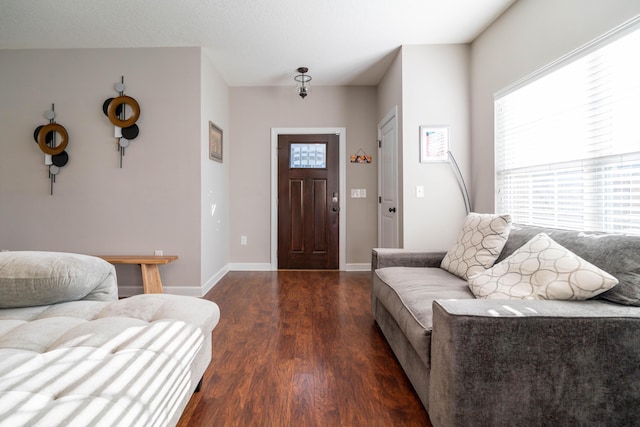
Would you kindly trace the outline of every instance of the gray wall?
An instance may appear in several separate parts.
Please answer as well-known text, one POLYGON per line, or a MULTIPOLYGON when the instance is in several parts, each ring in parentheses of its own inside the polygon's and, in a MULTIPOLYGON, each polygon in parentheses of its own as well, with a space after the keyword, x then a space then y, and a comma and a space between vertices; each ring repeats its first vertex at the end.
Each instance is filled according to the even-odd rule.
MULTIPOLYGON (((166 291, 174 293, 200 294, 216 273, 202 263, 218 258, 212 265, 215 270, 228 263, 228 241, 223 233, 215 234, 215 221, 228 221, 225 212, 228 208, 224 168, 221 164, 202 160, 205 154, 205 131, 209 118, 228 130, 228 93, 220 78, 213 74, 202 78, 201 73, 211 71, 211 65, 204 65, 201 48, 166 48, 160 49, 76 49, 0 51, 0 149, 0 249, 69 251, 93 254, 153 254, 155 249, 181 256, 178 261, 160 268, 166 291), (123 74, 125 78, 126 94, 135 98, 141 105, 140 134, 126 151, 123 168, 119 168, 113 127, 101 111, 104 100, 117 95, 113 87, 123 74), (69 162, 57 177, 53 196, 49 195, 48 169, 44 164, 44 156, 33 139, 34 128, 47 123, 43 114, 55 102, 56 119, 69 133, 69 162), (206 206, 211 200, 220 204, 220 217, 205 217, 206 206), (201 99, 201 86, 205 87, 205 99, 201 99)), ((141 293, 140 271, 137 266, 118 266, 120 294, 141 293)))
MULTIPOLYGON (((401 142, 403 139, 403 130, 402 126, 403 110, 402 57, 403 53, 402 48, 399 48, 391 64, 379 84, 377 96, 378 100, 378 125, 393 109, 397 107, 397 132, 398 144, 397 151, 398 167, 401 172, 402 169, 403 148, 401 142)), ((400 172, 398 175, 398 203, 397 208, 401 214, 403 211, 403 176, 400 172)), ((403 226, 402 215, 399 216, 398 233, 399 247, 403 247, 403 226)))
POLYGON ((420 163, 419 147, 420 137, 420 126, 448 126, 450 130, 450 148, 457 160, 467 181, 469 177, 470 124, 469 111, 470 94, 469 79, 469 68, 470 54, 468 45, 406 45, 401 48, 378 87, 378 120, 384 119, 394 105, 398 105, 398 142, 400 246, 411 249, 446 250, 451 246, 466 214, 462 193, 449 163, 420 163), (424 197, 419 199, 416 195, 416 186, 424 187, 424 197))
POLYGON ((229 255, 230 199, 229 188, 229 174, 231 162, 231 152, 229 148, 232 144, 233 138, 231 130, 229 114, 229 90, 204 49, 201 58, 201 84, 200 151, 200 186, 201 208, 200 216, 201 260, 201 276, 202 290, 200 294, 203 295, 228 271, 229 255), (209 157, 209 120, 223 130, 223 162, 212 161, 209 157))
POLYGON ((446 250, 453 244, 466 214, 464 200, 454 173, 449 163, 420 163, 419 148, 420 125, 444 125, 449 127, 450 139, 450 148, 461 168, 464 176, 468 178, 468 157, 470 141, 469 130, 469 45, 408 45, 402 47, 402 64, 403 110, 402 120, 403 134, 402 174, 404 247, 411 249, 446 250), (416 186, 424 186, 424 197, 419 199, 416 195, 416 186))
POLYGON ((231 109, 231 126, 234 137, 230 178, 231 204, 230 255, 233 269, 265 269, 271 260, 271 197, 270 181, 271 177, 271 128, 304 128, 341 127, 346 128, 347 157, 361 149, 374 157, 372 164, 346 164, 346 174, 347 199, 346 204, 346 258, 347 268, 360 268, 359 264, 369 264, 371 250, 377 243, 377 198, 376 89, 372 87, 330 87, 316 86, 308 97, 303 100, 296 95, 293 87, 235 87, 230 89, 231 109), (367 197, 363 199, 350 199, 351 188, 363 188, 367 190, 367 197), (248 245, 240 245, 240 236, 247 236, 248 245))
POLYGON ((493 212, 495 200, 494 191, 494 136, 493 94, 596 38, 640 13, 640 2, 636 0, 603 0, 595 1, 573 0, 519 0, 472 43, 471 56, 471 112, 472 124, 471 165, 472 175, 470 181, 474 209, 479 212, 493 212))

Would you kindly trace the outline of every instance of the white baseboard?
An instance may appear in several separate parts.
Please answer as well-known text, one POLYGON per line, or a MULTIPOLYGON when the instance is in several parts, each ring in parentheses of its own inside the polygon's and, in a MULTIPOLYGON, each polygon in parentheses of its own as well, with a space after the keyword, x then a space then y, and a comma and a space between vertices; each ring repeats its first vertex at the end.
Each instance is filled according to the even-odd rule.
POLYGON ((179 295, 187 296, 200 297, 204 295, 202 292, 202 287, 194 286, 163 286, 164 293, 168 294, 179 295))
MULTIPOLYGON (((208 292, 230 271, 272 271, 272 267, 270 263, 229 263, 224 266, 206 282, 201 286, 163 286, 164 292, 170 294, 199 297, 203 296, 208 292)), ((142 286, 118 285, 118 292, 120 297, 128 297, 142 293, 142 286)), ((346 271, 371 271, 371 263, 351 263, 346 265, 346 271)))
POLYGON ((346 271, 371 271, 371 264, 369 263, 352 263, 346 265, 346 271))
MULTIPOLYGON (((162 286, 165 294, 181 295, 185 296, 202 297, 206 292, 203 293, 203 287, 197 286, 162 286)), ((133 285, 121 286, 121 284, 118 288, 118 293, 119 297, 128 297, 144 293, 141 285, 139 286, 131 286, 133 285)))
POLYGON ((272 267, 270 263, 229 263, 229 271, 272 271, 272 267))
MULTIPOLYGON (((229 271, 273 271, 272 267, 270 263, 229 263, 229 271)), ((346 264, 346 271, 371 271, 371 263, 352 263, 350 264, 346 264)))
MULTIPOLYGON (((214 287, 227 272, 229 272, 229 264, 224 266, 204 284, 200 286, 163 286, 164 293, 169 294, 198 297, 202 297, 214 287)), ((118 285, 118 291, 119 297, 128 297, 143 293, 142 286, 124 285, 126 286, 118 285)))
POLYGON ((203 285, 201 291, 202 292, 200 296, 204 296, 208 292, 230 271, 230 264, 226 264, 203 285))

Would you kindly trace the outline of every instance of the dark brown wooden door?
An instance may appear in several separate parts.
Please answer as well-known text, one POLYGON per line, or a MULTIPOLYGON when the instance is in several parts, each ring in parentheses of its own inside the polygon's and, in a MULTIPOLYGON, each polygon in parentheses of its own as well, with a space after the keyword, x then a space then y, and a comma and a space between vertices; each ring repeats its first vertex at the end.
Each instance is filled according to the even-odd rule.
POLYGON ((339 203, 341 195, 339 193, 339 140, 337 135, 279 135, 278 140, 278 269, 339 269, 339 203))

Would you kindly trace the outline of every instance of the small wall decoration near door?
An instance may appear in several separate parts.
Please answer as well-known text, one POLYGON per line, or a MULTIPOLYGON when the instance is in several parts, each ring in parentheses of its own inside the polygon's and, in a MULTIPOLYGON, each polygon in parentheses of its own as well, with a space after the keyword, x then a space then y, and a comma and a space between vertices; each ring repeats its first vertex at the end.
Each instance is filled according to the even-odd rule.
POLYGON ((38 126, 34 132, 34 138, 39 147, 44 154, 44 163, 49 167, 50 190, 50 194, 53 195, 53 185, 61 167, 66 165, 69 158, 68 154, 65 150, 69 141, 68 131, 61 125, 55 122, 56 113, 54 104, 52 104, 51 109, 46 111, 44 115, 49 122, 48 124, 38 126))
POLYGON ((114 86, 115 91, 118 92, 118 96, 114 98, 109 98, 103 102, 103 111, 110 121, 115 127, 114 135, 116 139, 117 148, 120 156, 120 169, 122 167, 125 150, 129 145, 130 141, 136 138, 139 134, 139 129, 136 123, 140 115, 140 107, 138 103, 135 99, 124 94, 125 87, 124 82, 124 76, 122 76, 121 81, 116 83, 114 86), (126 107, 128 104, 132 113, 127 114, 126 107))
POLYGON ((448 161, 449 141, 449 128, 446 126, 420 126, 420 163, 435 162, 444 162, 448 161))
POLYGON ((223 161, 223 131, 217 126, 210 121, 209 122, 209 157, 211 160, 215 160, 222 163, 223 161))
POLYGON ((371 163, 372 161, 372 156, 368 155, 361 147, 356 153, 350 157, 350 162, 353 163, 371 163))

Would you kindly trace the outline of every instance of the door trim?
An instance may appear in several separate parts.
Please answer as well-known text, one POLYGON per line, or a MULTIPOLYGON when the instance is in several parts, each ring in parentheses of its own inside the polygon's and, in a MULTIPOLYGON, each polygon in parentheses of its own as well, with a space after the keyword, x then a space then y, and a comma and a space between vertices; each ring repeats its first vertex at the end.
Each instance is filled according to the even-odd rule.
MULTIPOLYGON (((395 121, 395 137, 396 147, 395 145, 396 163, 395 168, 397 175, 395 192, 396 190, 396 203, 400 206, 399 179, 399 170, 398 147, 399 143, 398 138, 398 107, 396 104, 378 124, 377 129, 378 140, 382 141, 382 130, 387 123, 393 120, 395 121)), ((378 246, 382 247, 382 217, 381 204, 378 202, 378 246)), ((378 195, 382 195, 382 162, 378 161, 378 195)), ((400 247, 400 217, 396 221, 396 247, 400 247)), ((382 150, 379 146, 378 151, 378 159, 382 159, 382 150)))
POLYGON ((278 135, 283 134, 337 134, 339 138, 339 187, 341 196, 339 204, 340 208, 339 225, 339 268, 342 272, 346 270, 346 216, 347 212, 346 207, 346 128, 342 127, 334 128, 272 128, 271 131, 271 270, 276 271, 278 266, 277 257, 278 235, 278 156, 277 148, 278 146, 278 135))

